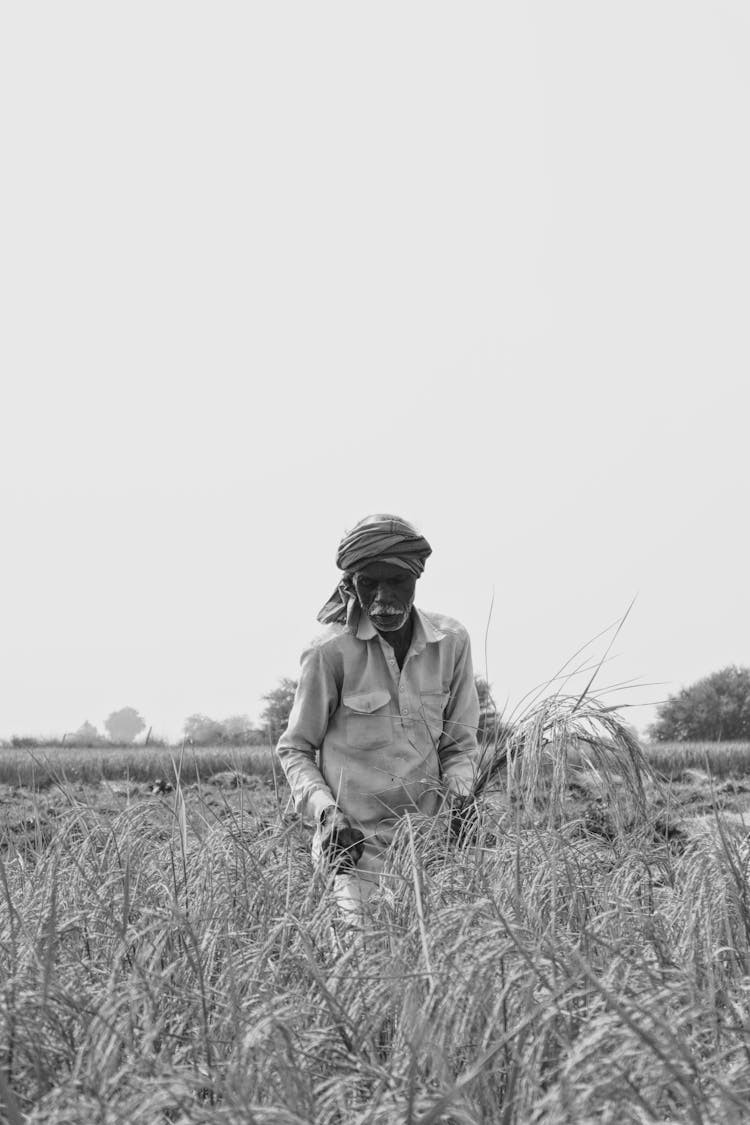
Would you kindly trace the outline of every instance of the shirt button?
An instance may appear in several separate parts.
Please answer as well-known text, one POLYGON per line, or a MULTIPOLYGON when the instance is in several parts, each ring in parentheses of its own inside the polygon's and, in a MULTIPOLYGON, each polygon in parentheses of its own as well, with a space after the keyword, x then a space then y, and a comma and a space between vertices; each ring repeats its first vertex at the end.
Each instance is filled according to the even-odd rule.
POLYGON ((407 716, 408 716, 409 713, 407 708, 405 707, 403 708, 402 709, 402 715, 407 716))

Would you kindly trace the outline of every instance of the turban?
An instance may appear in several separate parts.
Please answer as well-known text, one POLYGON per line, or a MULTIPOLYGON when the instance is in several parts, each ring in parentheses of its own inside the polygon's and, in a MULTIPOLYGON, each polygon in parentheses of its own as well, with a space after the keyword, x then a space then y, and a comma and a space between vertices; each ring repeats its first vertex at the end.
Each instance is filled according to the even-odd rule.
POLYGON ((344 576, 331 597, 318 613, 318 620, 325 624, 335 622, 353 624, 353 614, 359 605, 351 578, 360 568, 371 563, 386 563, 402 567, 418 577, 422 574, 426 560, 432 550, 426 539, 407 521, 393 515, 371 515, 360 521, 340 542, 336 558, 336 565, 344 571, 344 576))

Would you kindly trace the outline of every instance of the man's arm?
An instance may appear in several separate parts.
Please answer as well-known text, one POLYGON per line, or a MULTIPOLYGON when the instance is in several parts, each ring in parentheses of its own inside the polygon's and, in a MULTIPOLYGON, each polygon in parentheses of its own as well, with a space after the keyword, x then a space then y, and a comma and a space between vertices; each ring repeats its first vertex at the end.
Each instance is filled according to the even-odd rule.
POLYGON ((468 634, 456 662, 450 688, 450 697, 444 713, 444 728, 438 746, 438 753, 443 778, 448 794, 455 796, 467 796, 474 782, 479 762, 479 751, 477 743, 477 730, 479 719, 479 702, 474 677, 469 638, 468 634))
POLYGON ((314 647, 302 653, 299 683, 286 731, 280 737, 276 750, 290 786, 296 810, 302 815, 306 815, 318 822, 323 810, 337 803, 316 762, 316 756, 325 736, 330 718, 338 705, 339 691, 334 675, 320 648, 314 647))

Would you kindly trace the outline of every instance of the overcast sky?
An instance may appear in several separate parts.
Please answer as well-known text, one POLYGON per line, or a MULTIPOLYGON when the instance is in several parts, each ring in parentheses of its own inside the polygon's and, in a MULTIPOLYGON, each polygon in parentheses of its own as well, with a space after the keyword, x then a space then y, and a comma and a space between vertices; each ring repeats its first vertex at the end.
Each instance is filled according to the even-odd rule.
POLYGON ((510 3, 47 3, 4 5, 0 26, 2 397, 0 480, 3 537, 0 639, 0 733, 63 733, 132 704, 159 733, 177 737, 186 715, 259 714, 261 694, 297 671, 300 651, 319 628, 315 616, 337 581, 334 557, 342 533, 369 511, 394 511, 416 522, 434 547, 416 602, 459 618, 471 630, 477 670, 488 675, 499 702, 517 702, 637 599, 600 682, 640 681, 620 697, 642 730, 659 698, 729 663, 750 664, 748 385, 750 350, 750 8, 744 0, 510 3))

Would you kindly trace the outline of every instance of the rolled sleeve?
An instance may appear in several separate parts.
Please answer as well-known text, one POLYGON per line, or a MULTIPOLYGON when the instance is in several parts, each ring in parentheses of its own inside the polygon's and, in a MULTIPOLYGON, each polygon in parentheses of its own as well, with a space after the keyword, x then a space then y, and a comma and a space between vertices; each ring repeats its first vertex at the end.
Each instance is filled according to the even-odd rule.
POLYGON ((300 678, 288 724, 278 743, 276 751, 290 787, 296 810, 302 815, 317 819, 323 809, 335 803, 335 799, 317 764, 319 749, 324 739, 330 718, 338 703, 339 690, 333 672, 320 648, 311 648, 302 654, 300 678))
POLYGON ((479 719, 479 702, 474 677, 470 643, 467 635, 464 645, 457 659, 450 688, 449 700, 444 712, 443 734, 437 747, 443 779, 448 793, 458 796, 469 794, 476 776, 479 762, 477 731, 479 719))

